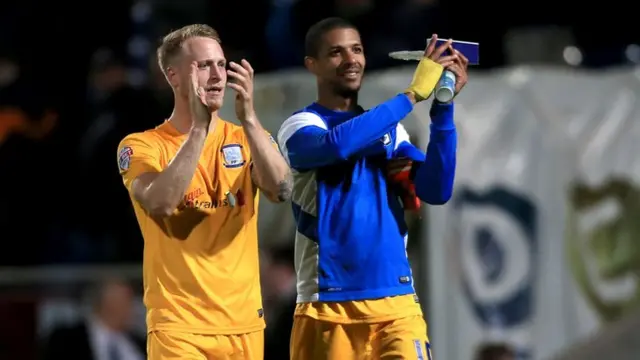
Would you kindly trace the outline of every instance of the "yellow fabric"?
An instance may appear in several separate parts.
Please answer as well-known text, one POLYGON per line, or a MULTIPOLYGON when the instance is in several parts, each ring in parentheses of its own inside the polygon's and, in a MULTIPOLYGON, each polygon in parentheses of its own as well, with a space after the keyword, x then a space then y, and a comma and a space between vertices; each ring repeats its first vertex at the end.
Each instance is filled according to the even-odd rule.
MULTIPOLYGON (((161 219, 151 217, 131 195, 133 206, 144 240, 143 276, 144 282, 144 301, 147 308, 147 331, 177 331, 196 334, 241 334, 265 329, 259 277, 257 228, 258 193, 253 184, 250 171, 251 156, 246 136, 242 127, 220 120, 213 131, 208 134, 196 172, 182 202, 172 216, 161 219), (229 199, 230 193, 235 199, 234 207, 229 199)), ((159 172, 166 168, 188 136, 178 132, 168 121, 154 129, 129 135, 119 144, 118 159, 123 182, 130 193, 133 180, 145 172, 159 172)))
POLYGON ((404 295, 372 300, 367 300, 344 302, 314 302, 298 304, 295 310, 295 316, 305 316, 320 320, 336 323, 348 324, 361 323, 374 323, 393 320, 400 318, 411 316, 422 316, 422 311, 415 295, 404 295))
POLYGON ((441 77, 443 70, 443 66, 427 58, 423 58, 419 63, 416 69, 411 83, 406 91, 415 94, 420 101, 426 99, 430 96, 441 77))
POLYGON ((263 330, 242 335, 209 335, 174 332, 155 331, 148 334, 147 343, 148 360, 197 360, 263 360, 264 338, 263 330))
POLYGON ((371 360, 414 359, 431 360, 431 356, 426 323, 422 317, 417 315, 379 323, 342 324, 322 321, 305 316, 295 316, 290 347, 291 360, 343 360, 348 359, 371 360))

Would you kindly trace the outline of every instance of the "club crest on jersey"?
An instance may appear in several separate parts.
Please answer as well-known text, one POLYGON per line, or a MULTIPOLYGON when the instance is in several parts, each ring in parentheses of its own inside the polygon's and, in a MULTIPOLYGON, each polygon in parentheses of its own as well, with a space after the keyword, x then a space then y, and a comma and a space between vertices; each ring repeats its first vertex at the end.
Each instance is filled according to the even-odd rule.
POLYGON ((223 157, 223 165, 228 168, 235 168, 243 166, 245 164, 245 160, 242 153, 242 146, 239 144, 229 144, 223 146, 221 150, 223 157))
POLYGON ((391 138, 390 134, 385 134, 380 140, 385 146, 389 145, 391 142, 391 138))
POLYGON ((130 166, 130 160, 133 153, 131 147, 125 146, 120 151, 118 157, 118 163, 120 171, 123 172, 128 170, 130 166))

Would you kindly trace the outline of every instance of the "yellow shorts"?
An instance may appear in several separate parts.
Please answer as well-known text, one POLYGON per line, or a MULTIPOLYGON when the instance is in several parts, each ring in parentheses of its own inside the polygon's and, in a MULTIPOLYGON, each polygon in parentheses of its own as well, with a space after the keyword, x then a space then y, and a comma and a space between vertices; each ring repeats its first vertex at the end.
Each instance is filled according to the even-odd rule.
POLYGON ((290 347, 291 360, 363 360, 374 359, 387 360, 394 359, 431 360, 430 346, 427 334, 427 326, 422 316, 412 316, 385 322, 375 323, 341 324, 317 320, 307 316, 295 316, 292 332, 290 347))
POLYGON ((148 334, 147 343, 148 360, 168 360, 173 359, 196 360, 263 360, 264 354, 264 331, 258 331, 246 334, 234 335, 209 335, 164 331, 153 331, 148 334))

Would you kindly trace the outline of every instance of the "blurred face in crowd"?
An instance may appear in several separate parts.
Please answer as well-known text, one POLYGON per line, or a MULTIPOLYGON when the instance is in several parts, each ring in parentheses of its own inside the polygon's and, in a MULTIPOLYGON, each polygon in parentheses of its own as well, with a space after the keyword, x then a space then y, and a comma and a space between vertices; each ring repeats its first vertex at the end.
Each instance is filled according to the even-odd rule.
POLYGON ((12 60, 0 57, 0 88, 11 85, 16 81, 19 76, 20 72, 20 68, 18 64, 12 60))
POLYGON ((170 82, 182 98, 188 99, 189 89, 191 85, 190 66, 193 61, 197 62, 197 78, 198 86, 203 88, 206 92, 206 103, 214 111, 222 107, 227 78, 226 67, 226 60, 222 49, 219 42, 214 39, 206 37, 194 37, 188 39, 183 43, 181 53, 176 62, 176 66, 169 69, 168 76, 170 82))
POLYGON ((126 84, 127 78, 126 70, 124 66, 120 65, 112 65, 95 73, 93 77, 93 85, 96 89, 107 92, 111 92, 120 88, 126 84))
POLYGON ((98 312, 105 324, 114 329, 122 331, 126 330, 132 325, 133 315, 133 305, 134 295, 131 287, 124 283, 114 281, 104 285, 101 294, 98 312))
POLYGON ((308 57, 306 60, 307 67, 317 76, 320 84, 326 86, 330 86, 336 94, 347 95, 350 93, 356 92, 360 89, 366 62, 359 32, 352 28, 336 28, 325 33, 322 41, 315 58, 308 57))

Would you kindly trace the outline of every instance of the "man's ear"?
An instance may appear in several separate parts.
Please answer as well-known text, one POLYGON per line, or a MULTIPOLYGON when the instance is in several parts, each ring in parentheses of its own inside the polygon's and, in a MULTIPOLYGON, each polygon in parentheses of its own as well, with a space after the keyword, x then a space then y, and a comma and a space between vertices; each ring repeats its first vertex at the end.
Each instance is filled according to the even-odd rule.
POLYGON ((313 58, 309 56, 305 56, 304 61, 305 68, 312 73, 316 74, 316 60, 313 58))
POLYGON ((173 67, 168 67, 166 70, 166 76, 167 80, 171 86, 173 88, 177 88, 179 84, 179 80, 178 75, 176 71, 173 67))

